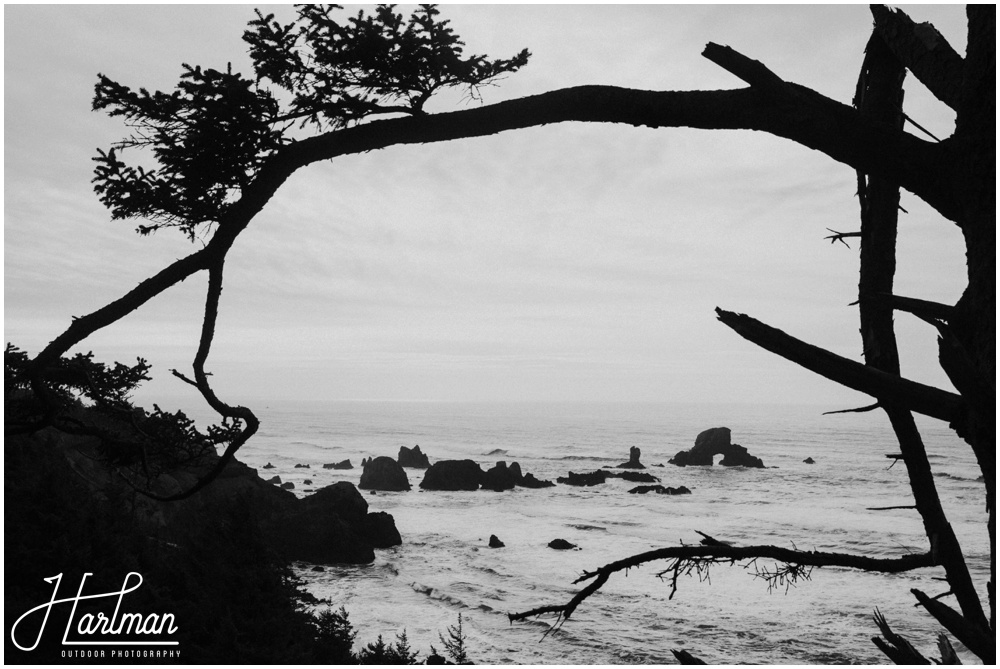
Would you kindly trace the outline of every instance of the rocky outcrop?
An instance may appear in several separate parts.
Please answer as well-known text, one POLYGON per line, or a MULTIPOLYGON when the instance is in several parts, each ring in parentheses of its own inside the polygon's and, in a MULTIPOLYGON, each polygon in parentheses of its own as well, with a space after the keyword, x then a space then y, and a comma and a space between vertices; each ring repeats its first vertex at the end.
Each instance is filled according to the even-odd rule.
POLYGON ((522 487, 534 489, 550 487, 554 487, 556 484, 551 481, 538 479, 531 473, 529 473, 524 475, 518 483, 518 487, 522 487))
POLYGON ((746 448, 738 444, 731 444, 731 430, 725 427, 707 429, 697 436, 695 446, 690 450, 678 452, 669 462, 678 466, 689 466, 712 465, 715 455, 724 455, 719 464, 727 467, 736 466, 763 468, 764 464, 760 459, 749 454, 746 448))
MULTIPOLYGON (((236 460, 231 460, 212 483, 186 499, 163 503, 138 495, 135 510, 140 521, 150 524, 151 530, 169 542, 173 537, 190 536, 199 524, 215 519, 222 510, 232 508, 247 512, 260 529, 262 538, 284 558, 323 564, 338 563, 368 563, 374 560, 373 548, 400 545, 401 539, 391 516, 385 513, 369 513, 367 503, 352 483, 344 482, 325 487, 300 499, 293 494, 260 478, 255 470, 236 460)), ((103 488, 115 480, 96 456, 97 440, 70 436, 53 430, 45 430, 37 436, 46 445, 64 454, 70 466, 101 495, 103 488)), ((153 491, 162 497, 186 491, 219 461, 218 456, 211 452, 187 467, 158 477, 153 485, 153 491)))
POLYGON ((395 525, 393 516, 386 512, 368 512, 361 528, 361 535, 375 548, 388 548, 402 544, 402 539, 398 530, 395 525))
POLYGON ((609 478, 619 478, 632 482, 637 482, 654 483, 660 480, 651 474, 636 472, 612 472, 602 469, 589 473, 579 473, 569 472, 567 477, 557 477, 557 481, 564 484, 578 486, 590 486, 602 484, 609 478))
POLYGON ((637 469, 646 469, 640 462, 640 448, 633 446, 630 449, 630 453, 629 460, 617 466, 618 468, 637 469))
POLYGON ((481 483, 481 487, 485 490, 501 491, 510 490, 517 486, 523 478, 519 465, 515 462, 509 468, 504 461, 498 461, 495 466, 484 473, 481 483))
POLYGON ((627 491, 632 494, 646 494, 652 492, 658 494, 672 495, 691 494, 691 490, 684 486, 680 486, 676 488, 659 485, 654 485, 650 486, 638 486, 627 491))
POLYGON ((604 470, 599 470, 589 473, 579 473, 569 472, 567 476, 557 478, 558 483, 576 486, 592 486, 602 484, 606 481, 606 479, 612 476, 611 472, 604 470))
POLYGON ((548 547, 558 550, 567 550, 577 548, 577 546, 563 539, 553 539, 548 545, 548 547))
POLYGON ((484 472, 477 463, 472 460, 467 459, 463 460, 442 460, 431 465, 426 472, 423 480, 420 484, 420 488, 427 490, 452 491, 464 490, 469 491, 478 490, 483 480, 484 472))
POLYGON ((490 548, 502 548, 506 545, 495 535, 491 535, 489 539, 489 544, 488 544, 490 548))
POLYGON ((538 479, 531 473, 523 474, 518 463, 514 462, 508 466, 504 461, 499 461, 494 467, 484 473, 484 477, 481 485, 484 490, 504 491, 517 487, 536 489, 556 486, 552 481, 538 479))
POLYGON ((354 563, 366 563, 374 560, 373 547, 385 548, 402 543, 392 517, 385 513, 368 513, 368 503, 350 482, 337 482, 291 504, 282 512, 273 515, 263 522, 265 533, 274 544, 275 548, 289 559, 323 564, 343 562, 354 563))
POLYGON ((430 463, 427 455, 421 452, 419 445, 411 449, 401 445, 397 459, 398 464, 403 467, 422 469, 426 469, 430 467, 430 463))
POLYGON ((275 468, 275 466, 269 462, 263 466, 263 469, 271 469, 275 468))
POLYGON ((337 463, 333 463, 323 464, 323 469, 348 470, 353 469, 353 466, 349 459, 347 459, 337 463))
POLYGON ((618 472, 611 475, 613 476, 630 482, 641 483, 655 483, 659 481, 657 477, 647 473, 635 472, 618 472))
POLYGON ((815 460, 812 458, 811 457, 807 457, 803 462, 807 464, 815 464, 815 460))
POLYGON ((308 469, 312 467, 308 464, 297 463, 294 467, 295 468, 303 468, 308 469))
POLYGON ((408 491, 411 487, 405 472, 398 462, 387 456, 380 456, 371 460, 364 467, 358 488, 368 490, 395 491, 408 491))

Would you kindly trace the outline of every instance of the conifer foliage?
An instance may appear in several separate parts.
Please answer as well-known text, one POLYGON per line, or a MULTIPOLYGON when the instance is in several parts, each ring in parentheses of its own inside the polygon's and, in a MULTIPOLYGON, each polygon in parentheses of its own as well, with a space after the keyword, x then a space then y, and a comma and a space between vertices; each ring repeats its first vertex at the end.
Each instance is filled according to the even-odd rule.
POLYGON ((136 90, 100 74, 92 107, 124 119, 133 133, 96 157, 95 190, 115 219, 145 219, 136 230, 145 235, 164 227, 176 227, 193 240, 204 225, 221 224, 228 209, 244 195, 265 163, 283 146, 297 141, 292 131, 309 127, 317 131, 338 130, 379 114, 422 114, 425 102, 443 88, 462 87, 472 99, 479 99, 479 88, 526 65, 530 54, 526 49, 508 59, 491 59, 483 55, 464 56, 463 43, 433 5, 421 5, 407 20, 387 4, 346 17, 340 6, 298 6, 296 18, 285 25, 258 10, 244 34, 256 72, 250 79, 226 66, 224 71, 185 64, 174 92, 136 90), (127 164, 120 156, 130 149, 147 149, 157 165, 151 168, 127 164))

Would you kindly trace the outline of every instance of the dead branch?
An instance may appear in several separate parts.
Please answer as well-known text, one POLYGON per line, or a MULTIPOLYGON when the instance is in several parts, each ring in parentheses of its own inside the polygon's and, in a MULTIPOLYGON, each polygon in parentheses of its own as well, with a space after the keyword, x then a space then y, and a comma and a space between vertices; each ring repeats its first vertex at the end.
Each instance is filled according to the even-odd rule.
POLYGON ((853 232, 841 232, 828 228, 826 229, 833 234, 823 238, 831 240, 831 244, 838 242, 843 243, 846 247, 850 248, 849 243, 848 245, 844 238, 853 237, 861 237, 861 231, 853 232))
POLYGON ((948 43, 946 39, 929 23, 917 24, 904 13, 881 5, 872 5, 871 9, 875 22, 875 30, 897 59, 940 100, 953 109, 958 110, 964 73, 964 60, 948 43))
POLYGON ((704 665, 708 663, 698 658, 685 650, 673 650, 671 651, 680 664, 685 665, 704 665))
POLYGON ((724 542, 720 541, 709 535, 697 530, 694 531, 704 538, 699 542, 703 545, 710 546, 732 546, 732 543, 724 542))
POLYGON ((880 404, 876 402, 875 404, 869 405, 863 407, 825 412, 821 415, 831 415, 847 413, 859 413, 868 412, 880 408, 880 404))
POLYGON ((749 341, 761 347, 838 383, 878 398, 882 403, 883 399, 925 415, 950 422, 959 417, 964 406, 964 400, 958 395, 881 371, 806 343, 746 315, 716 309, 719 320, 749 341))
MULTIPOLYGON (((876 558, 842 553, 798 550, 769 545, 742 546, 712 545, 684 545, 655 549, 607 564, 592 571, 586 572, 574 581, 574 585, 594 578, 590 584, 578 593, 567 604, 540 606, 524 612, 508 614, 510 621, 522 620, 546 613, 557 613, 557 625, 563 624, 583 601, 606 583, 610 575, 658 560, 673 560, 660 576, 673 572, 672 585, 676 585, 677 576, 684 574, 694 574, 705 577, 706 568, 714 564, 767 559, 794 566, 790 569, 769 571, 771 579, 789 578, 794 572, 802 576, 805 568, 832 566, 854 568, 872 572, 897 573, 933 566, 935 562, 930 553, 906 554, 896 558, 876 558)), ((756 576, 767 579, 769 575, 758 569, 756 576)))
POLYGON ((904 638, 893 632, 887 621, 880 611, 876 608, 874 612, 874 620, 885 639, 878 637, 872 637, 873 642, 893 663, 901 665, 928 665, 932 663, 924 657, 904 638))
POLYGON ((989 626, 976 623, 942 602, 928 596, 918 589, 910 589, 918 601, 940 624, 988 665, 995 664, 996 652, 995 634, 989 626))
POLYGON ((952 306, 931 301, 890 294, 882 293, 865 295, 864 299, 886 300, 894 310, 907 312, 926 319, 940 320, 947 322, 951 320, 956 309, 952 306))

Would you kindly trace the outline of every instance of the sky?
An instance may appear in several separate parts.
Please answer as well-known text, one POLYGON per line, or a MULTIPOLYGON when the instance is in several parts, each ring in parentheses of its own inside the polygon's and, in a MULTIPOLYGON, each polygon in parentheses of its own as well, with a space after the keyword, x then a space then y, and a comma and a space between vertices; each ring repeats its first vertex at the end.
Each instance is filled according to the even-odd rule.
MULTIPOLYGON (((862 359, 856 308, 858 249, 825 241, 828 230, 858 229, 855 173, 820 154, 763 133, 566 123, 438 144, 395 147, 309 166, 296 173, 252 223, 229 254, 216 341, 207 366, 218 394, 230 404, 272 399, 808 403, 832 410, 864 405, 869 400, 749 344, 715 319, 714 307, 745 313, 809 342, 856 360, 862 359)), ((92 156, 127 134, 120 121, 90 110, 97 73, 137 88, 172 90, 184 63, 252 72, 241 37, 252 6, 7 5, 4 10, 4 328, 6 340, 34 355, 78 316, 94 311, 197 246, 173 230, 142 238, 132 231, 140 221, 112 221, 92 190, 92 156)), ((872 23, 866 6, 456 5, 441 8, 471 52, 507 58, 526 46, 534 54, 527 68, 482 91, 485 105, 583 83, 656 90, 741 88, 744 84, 699 55, 708 41, 731 46, 790 80, 849 104, 872 23)), ((168 369, 189 370, 198 342, 207 277, 200 273, 77 346, 105 361, 147 358, 155 375, 135 399, 172 408, 196 401, 193 390, 170 376, 168 369)), ((954 304, 964 285, 964 253, 960 232, 913 195, 903 192, 896 293, 954 304)), ((904 376, 951 389, 936 363, 935 333, 914 317, 896 315, 904 376)), ((955 116, 908 77, 905 111, 939 138, 951 134, 955 116)), ((931 21, 961 54, 965 46, 964 10, 956 5, 904 7, 915 21, 931 21)), ((471 107, 482 103, 448 94, 428 105, 431 112, 471 107)))

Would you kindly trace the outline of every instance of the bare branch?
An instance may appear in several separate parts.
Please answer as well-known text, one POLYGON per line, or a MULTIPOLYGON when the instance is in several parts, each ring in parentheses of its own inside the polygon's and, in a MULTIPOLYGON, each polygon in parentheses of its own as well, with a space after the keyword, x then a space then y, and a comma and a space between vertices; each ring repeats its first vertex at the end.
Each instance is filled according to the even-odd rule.
POLYGON ((991 629, 983 627, 974 623, 964 616, 945 604, 929 597, 919 589, 910 589, 920 604, 950 632, 988 665, 995 664, 996 656, 995 635, 991 629))
POLYGON ((507 614, 511 621, 522 620, 546 613, 558 614, 557 624, 562 624, 584 600, 605 584, 611 574, 659 560, 674 560, 660 576, 673 571, 672 581, 675 586, 678 575, 694 573, 706 577, 706 568, 712 564, 769 559, 792 566, 792 569, 758 570, 756 575, 772 582, 798 574, 806 574, 804 568, 831 566, 847 567, 886 573, 898 573, 935 565, 931 553, 908 554, 895 558, 880 558, 831 552, 805 551, 768 545, 738 547, 723 545, 684 545, 656 549, 610 563, 590 572, 586 572, 573 582, 577 584, 594 578, 589 585, 574 596, 567 604, 542 606, 520 613, 507 614))
POLYGON ((687 651, 685 650, 673 650, 671 651, 680 664, 685 665, 704 665, 708 663, 696 657, 687 651))
POLYGON ((950 45, 944 37, 929 23, 915 24, 904 12, 881 5, 872 5, 871 9, 875 22, 875 30, 897 59, 921 81, 933 95, 953 109, 958 110, 964 73, 964 60, 950 45))
POLYGON ((866 294, 862 298, 873 300, 886 300, 893 310, 908 312, 922 318, 939 320, 949 322, 953 316, 955 310, 953 306, 926 300, 890 294, 881 293, 879 294, 866 294))
POLYGON ((727 311, 717 308, 716 312, 720 320, 747 340, 838 383, 873 396, 883 403, 883 399, 931 417, 950 422, 958 418, 964 405, 963 399, 958 395, 883 372, 801 341, 746 315, 727 311))
POLYGON ((921 655, 912 645, 909 641, 893 632, 885 618, 876 607, 874 614, 874 620, 885 639, 877 637, 872 637, 873 642, 893 663, 901 665, 928 665, 932 663, 921 655))
POLYGON ((831 415, 847 413, 860 413, 869 412, 878 409, 881 405, 878 403, 873 404, 862 407, 850 409, 838 410, 825 412, 821 415, 831 415))
POLYGON ((838 242, 843 243, 846 247, 850 248, 849 243, 848 245, 844 238, 855 237, 861 237, 861 231, 849 232, 841 232, 828 228, 826 229, 833 234, 823 238, 831 240, 831 244, 838 242))
POLYGON ((751 59, 729 47, 708 43, 703 51, 703 56, 748 84, 772 96, 783 96, 790 95, 791 91, 786 82, 759 61, 751 59))

